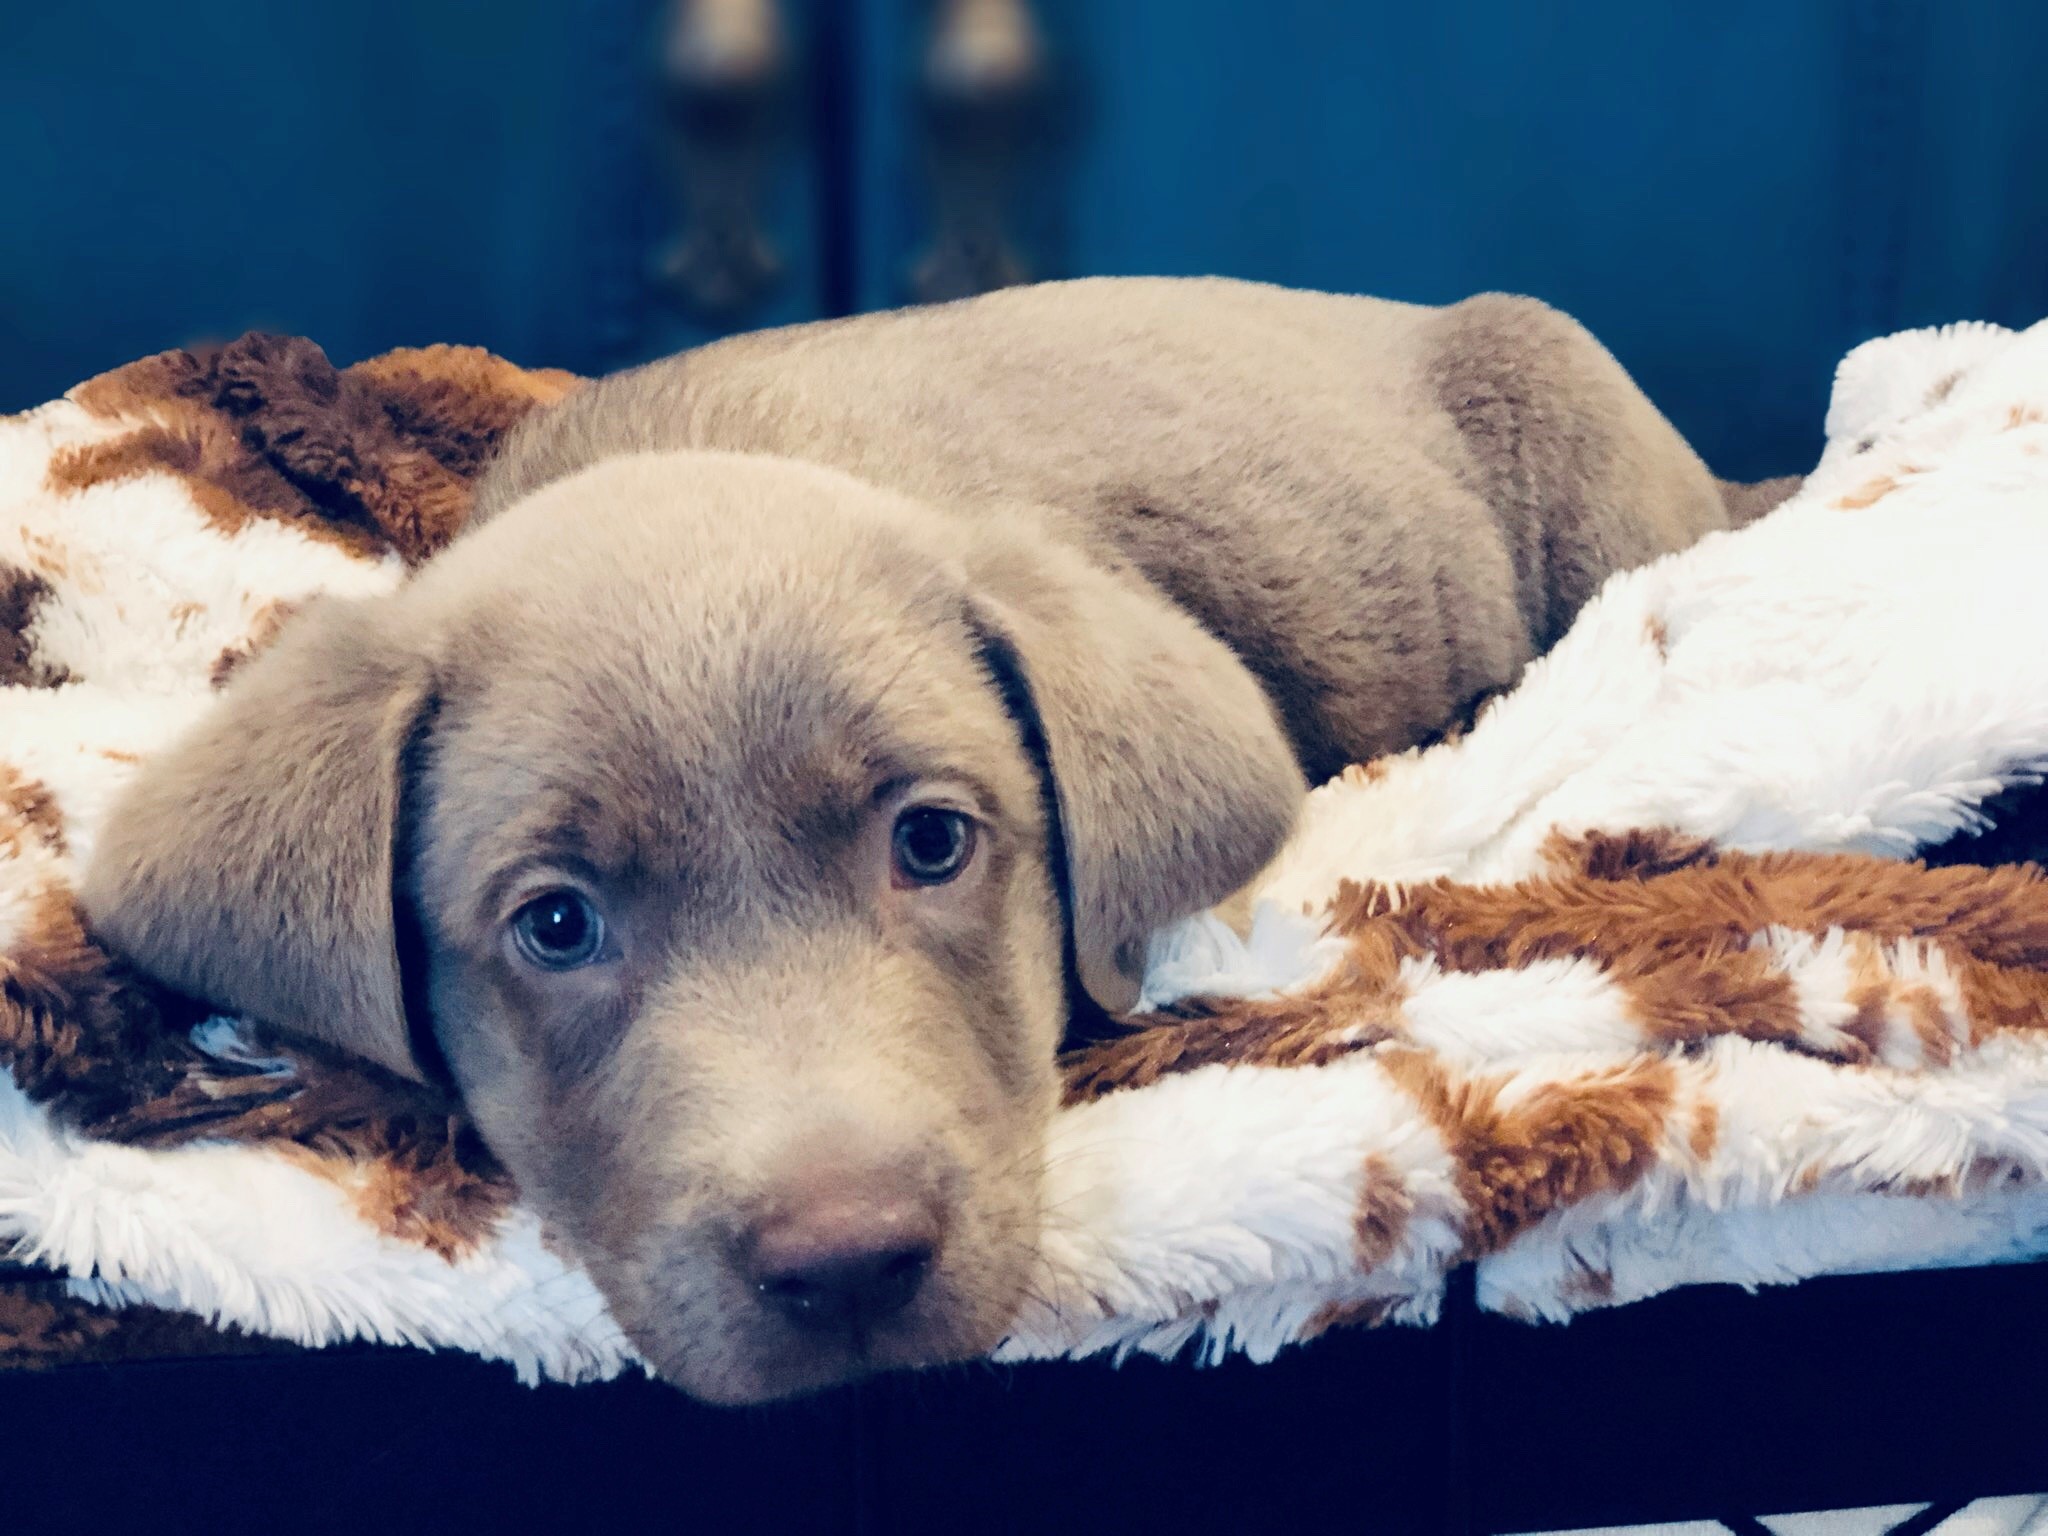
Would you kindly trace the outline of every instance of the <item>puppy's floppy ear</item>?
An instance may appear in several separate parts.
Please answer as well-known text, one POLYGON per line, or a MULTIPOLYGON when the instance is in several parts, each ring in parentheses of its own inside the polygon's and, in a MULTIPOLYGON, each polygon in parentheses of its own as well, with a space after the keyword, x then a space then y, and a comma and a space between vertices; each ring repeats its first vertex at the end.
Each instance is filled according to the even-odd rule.
POLYGON ((390 599, 355 602, 321 599, 292 620, 268 650, 249 662, 201 725, 140 769, 97 837, 81 893, 94 932, 146 971, 203 1000, 339 1047, 407 1077, 423 1077, 409 1044, 395 936, 392 879, 404 753, 431 699, 430 668, 392 620, 390 599))
POLYGON ((1277 853, 1291 829, 1306 787, 1292 751, 1263 689, 1232 652, 1134 572, 1112 574, 1063 546, 1027 544, 998 536, 985 539, 968 560, 977 623, 1021 676, 1042 725, 1061 818, 1080 978, 1095 1001, 1114 1012, 1136 1004, 1147 938, 1155 929, 1218 903, 1244 885, 1277 853))

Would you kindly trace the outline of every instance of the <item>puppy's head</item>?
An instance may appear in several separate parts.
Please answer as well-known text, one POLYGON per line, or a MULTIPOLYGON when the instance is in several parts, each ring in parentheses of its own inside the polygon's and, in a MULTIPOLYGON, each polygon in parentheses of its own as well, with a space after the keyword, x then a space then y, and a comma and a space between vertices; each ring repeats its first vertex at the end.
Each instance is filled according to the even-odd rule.
POLYGON ((172 984, 419 1078, 446 1074, 527 1199, 574 1245, 628 1332, 665 1377, 712 1400, 758 1401, 884 1367, 967 1357, 995 1344, 1026 1280, 1040 1217, 1040 1157, 1071 974, 1122 1004, 1148 932, 1231 892, 1276 851, 1302 787, 1263 695, 1219 645, 1141 586, 1107 576, 1060 548, 946 517, 843 476, 775 459, 692 454, 621 457, 549 486, 470 533, 392 598, 314 605, 240 678, 198 731, 147 767, 102 832, 85 881, 87 908, 106 939, 172 984))

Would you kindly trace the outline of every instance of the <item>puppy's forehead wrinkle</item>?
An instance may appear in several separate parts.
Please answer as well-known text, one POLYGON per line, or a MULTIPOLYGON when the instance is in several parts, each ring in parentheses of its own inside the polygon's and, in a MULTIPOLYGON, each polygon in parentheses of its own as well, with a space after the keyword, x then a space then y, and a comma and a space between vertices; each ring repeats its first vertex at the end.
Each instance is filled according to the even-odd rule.
POLYGON ((856 594, 880 580, 909 598, 922 573, 958 573, 965 541, 959 525, 936 510, 845 474, 789 459, 701 451, 611 456, 541 490, 459 540, 415 582, 428 601, 452 610, 490 599, 511 584, 530 590, 601 587, 626 572, 640 582, 673 580, 676 593, 714 586, 769 595, 799 579, 805 596, 836 591, 856 594))
POLYGON ((695 863, 734 863, 734 839, 811 846, 848 835, 884 784, 905 779, 956 778, 1028 824, 1035 801, 1013 728, 979 659, 956 593, 947 593, 933 623, 868 597, 858 605, 776 603, 725 632, 704 629, 702 615, 631 620, 632 640, 592 642, 579 621, 550 627, 545 612, 483 613, 447 665, 450 719, 437 738, 436 772, 448 810, 497 846, 557 845, 611 867, 640 863, 658 867, 688 847, 695 863))

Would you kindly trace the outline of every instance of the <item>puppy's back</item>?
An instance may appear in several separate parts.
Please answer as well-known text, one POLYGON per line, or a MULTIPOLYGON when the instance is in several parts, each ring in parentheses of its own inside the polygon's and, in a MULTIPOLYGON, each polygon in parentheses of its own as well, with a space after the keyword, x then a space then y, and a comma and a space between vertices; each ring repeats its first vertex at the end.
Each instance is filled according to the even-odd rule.
POLYGON ((480 516, 596 459, 633 449, 718 448, 819 461, 962 515, 1027 521, 1153 583, 1231 645, 1267 686, 1310 773, 1406 745, 1443 727, 1469 699, 1509 684, 1529 657, 1553 641, 1607 573, 1688 543, 1727 520, 1713 478, 1609 354, 1575 322, 1534 301, 1493 294, 1441 309, 1220 279, 1092 279, 1000 291, 977 299, 742 336, 589 385, 519 429, 480 494, 480 516))

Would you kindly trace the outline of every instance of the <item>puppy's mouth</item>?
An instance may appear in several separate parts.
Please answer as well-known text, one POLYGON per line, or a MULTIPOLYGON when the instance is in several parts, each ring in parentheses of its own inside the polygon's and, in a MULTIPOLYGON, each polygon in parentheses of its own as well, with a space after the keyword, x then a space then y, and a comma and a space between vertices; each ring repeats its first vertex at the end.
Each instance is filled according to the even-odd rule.
POLYGON ((978 1208, 956 1212, 943 1244, 918 1271, 877 1253, 848 1256, 840 1268, 814 1261, 792 1275, 764 1265, 715 1220, 641 1232, 619 1252, 562 1231, 652 1373, 703 1402, 748 1406, 816 1393, 876 1374, 957 1364, 985 1356, 1000 1343, 1026 1297, 1037 1232, 999 1212, 978 1208))
POLYGON ((893 1321, 870 1326, 857 1324, 840 1333, 824 1335, 808 1330, 764 1348, 756 1379, 767 1395, 762 1400, 807 1394, 886 1372, 922 1369, 965 1361, 986 1354, 1001 1340, 1001 1327, 975 1327, 953 1316, 929 1321, 893 1321))
POLYGON ((884 1373, 954 1364, 984 1356, 1000 1342, 1016 1298, 983 1294, 970 1305, 940 1292, 911 1309, 881 1319, 854 1315, 817 1321, 791 1319, 777 1306, 746 1298, 706 1328, 690 1319, 695 1307, 628 1325, 627 1330, 661 1378, 707 1402, 739 1406, 807 1395, 884 1373))

